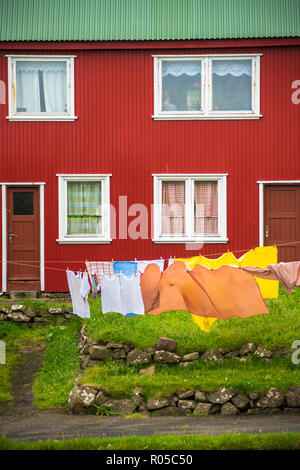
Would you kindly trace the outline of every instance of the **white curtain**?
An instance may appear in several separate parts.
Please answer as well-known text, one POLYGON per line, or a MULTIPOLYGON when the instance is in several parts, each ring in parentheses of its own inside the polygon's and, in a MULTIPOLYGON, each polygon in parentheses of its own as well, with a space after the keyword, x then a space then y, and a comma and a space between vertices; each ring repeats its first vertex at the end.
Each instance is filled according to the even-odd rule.
POLYGON ((17 111, 22 112, 40 112, 40 96, 39 77, 38 70, 34 70, 29 68, 23 68, 22 70, 18 70, 18 64, 17 62, 16 85, 16 95, 17 111))
MULTIPOLYGON (((244 75, 252 76, 252 60, 213 60, 213 73, 219 76, 231 75, 235 77, 239 76, 244 75)), ((187 61, 175 61, 163 61, 162 68, 162 76, 165 77, 168 75, 173 75, 171 76, 178 77, 184 75, 184 74, 191 77, 201 74, 201 60, 187 61)))
POLYGON ((168 75, 172 75, 173 76, 178 77, 184 74, 191 76, 195 76, 201 73, 202 61, 163 61, 162 68, 162 76, 165 77, 168 75))
POLYGON ((17 61, 16 69, 17 83, 16 95, 17 103, 17 111, 30 112, 36 113, 40 112, 59 113, 67 112, 67 92, 66 69, 66 62, 58 61, 17 61))

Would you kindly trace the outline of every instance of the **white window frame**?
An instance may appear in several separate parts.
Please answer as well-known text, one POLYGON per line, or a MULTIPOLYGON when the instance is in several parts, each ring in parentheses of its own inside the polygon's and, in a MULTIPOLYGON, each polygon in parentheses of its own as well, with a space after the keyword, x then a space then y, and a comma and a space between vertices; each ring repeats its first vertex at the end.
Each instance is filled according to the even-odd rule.
POLYGON ((216 55, 153 55, 154 61, 154 115, 151 117, 155 120, 191 120, 246 119, 258 119, 262 117, 260 113, 260 56, 263 54, 220 54, 216 55), (232 60, 252 60, 252 111, 212 111, 212 60, 223 60, 225 59, 232 60), (162 61, 174 61, 176 60, 185 61, 198 60, 202 61, 201 87, 202 111, 162 111, 162 61))
POLYGON ((112 239, 110 237, 110 178, 111 174, 78 174, 66 175, 58 174, 58 197, 59 211, 58 209, 59 217, 59 237, 56 241, 61 244, 92 244, 111 243, 112 239), (79 236, 67 234, 67 184, 72 181, 81 182, 98 181, 96 182, 101 182, 102 200, 102 224, 103 230, 102 234, 97 235, 91 234, 92 235, 84 234, 79 236))
POLYGON ((227 232, 227 178, 228 174, 153 174, 154 192, 154 236, 152 240, 155 243, 165 243, 169 244, 176 243, 228 243, 227 232), (218 234, 200 236, 194 233, 194 181, 218 181, 218 234), (162 181, 186 181, 185 190, 186 201, 185 208, 185 234, 171 236, 161 234, 161 227, 162 219, 161 215, 162 199, 162 181))
POLYGON ((77 119, 74 109, 74 58, 77 56, 47 55, 5 55, 8 59, 8 100, 9 104, 8 109, 9 114, 6 118, 11 121, 73 121, 77 119), (25 113, 17 112, 16 107, 16 95, 17 91, 16 84, 16 61, 55 61, 66 62, 67 78, 67 103, 68 109, 66 113, 49 113, 45 112, 41 113, 25 113))

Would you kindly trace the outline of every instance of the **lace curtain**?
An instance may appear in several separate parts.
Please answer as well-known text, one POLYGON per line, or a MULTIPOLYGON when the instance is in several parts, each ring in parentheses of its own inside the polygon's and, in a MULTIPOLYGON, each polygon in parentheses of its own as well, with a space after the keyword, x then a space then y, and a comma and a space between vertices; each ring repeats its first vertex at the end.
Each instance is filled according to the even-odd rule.
POLYGON ((62 113, 67 112, 67 99, 66 62, 56 61, 16 61, 16 93, 17 111, 21 112, 34 113, 46 112, 53 113, 62 113))
MULTIPOLYGON (((213 73, 219 76, 231 75, 237 77, 244 75, 252 76, 252 60, 213 60, 213 64, 212 69, 213 73)), ((202 62, 201 60, 187 61, 175 61, 163 61, 162 66, 162 76, 165 77, 168 75, 171 75, 175 77, 178 77, 184 74, 191 77, 201 74, 202 62)))

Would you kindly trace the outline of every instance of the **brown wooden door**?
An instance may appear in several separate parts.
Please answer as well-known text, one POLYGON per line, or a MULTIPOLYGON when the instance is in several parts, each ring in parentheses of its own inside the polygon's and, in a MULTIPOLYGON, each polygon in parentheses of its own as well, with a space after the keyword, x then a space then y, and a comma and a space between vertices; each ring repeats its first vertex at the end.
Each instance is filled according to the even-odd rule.
POLYGON ((31 187, 9 187, 7 191, 7 272, 8 290, 31 290, 35 288, 35 283, 40 280, 40 243, 39 188, 31 187))
POLYGON ((265 185, 264 210, 264 245, 287 245, 282 247, 278 247, 278 262, 284 262, 300 260, 300 185, 276 185, 265 185))

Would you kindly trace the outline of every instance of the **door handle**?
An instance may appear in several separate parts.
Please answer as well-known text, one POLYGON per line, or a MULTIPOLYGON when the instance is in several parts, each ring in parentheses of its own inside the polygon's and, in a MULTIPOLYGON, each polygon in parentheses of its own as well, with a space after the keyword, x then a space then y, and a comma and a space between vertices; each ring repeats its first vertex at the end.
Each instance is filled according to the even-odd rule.
POLYGON ((265 238, 268 238, 269 236, 269 225, 265 225, 265 238))
POLYGON ((9 243, 12 243, 13 239, 13 237, 17 237, 18 236, 10 231, 8 233, 8 239, 9 243))

